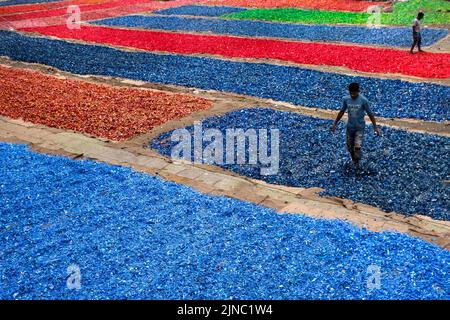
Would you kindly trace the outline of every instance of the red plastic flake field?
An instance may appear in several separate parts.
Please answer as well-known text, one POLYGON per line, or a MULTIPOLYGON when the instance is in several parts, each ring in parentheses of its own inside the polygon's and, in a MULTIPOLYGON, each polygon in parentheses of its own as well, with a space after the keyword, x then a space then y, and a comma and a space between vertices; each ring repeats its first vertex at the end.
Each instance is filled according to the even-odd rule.
MULTIPOLYGON (((19 14, 11 15, 4 17, 8 21, 22 20, 39 18, 67 15, 67 7, 62 7, 49 10, 45 10, 34 12, 23 13, 19 14)), ((123 1, 114 1, 103 3, 99 3, 80 5, 81 13, 86 12, 113 8, 120 7, 128 5, 137 5, 143 3, 148 3, 148 0, 127 0, 123 1)))
POLYGON ((138 49, 186 54, 199 54, 203 53, 240 58, 266 58, 275 59, 307 65, 323 65, 343 67, 355 70, 373 73, 393 73, 426 78, 445 78, 450 77, 450 53, 422 53, 413 55, 406 51, 402 50, 320 43, 285 41, 225 36, 182 34, 178 33, 136 30, 91 26, 83 26, 79 29, 69 29, 64 26, 52 26, 54 27, 28 28, 22 30, 69 39, 75 39, 119 46, 133 47, 138 49))
MULTIPOLYGON (((81 14, 81 19, 84 21, 120 16, 142 12, 149 12, 189 4, 194 0, 159 1, 129 0, 127 1, 109 1, 105 3, 94 3, 80 6, 81 14)), ((13 29, 48 26, 66 25, 67 19, 72 13, 67 13, 67 6, 50 10, 45 10, 0 16, 0 28, 13 29)))
POLYGON ((201 3, 213 5, 222 5, 244 7, 269 8, 296 8, 317 9, 324 10, 347 11, 366 11, 368 7, 382 4, 387 6, 387 2, 378 2, 355 0, 300 0, 302 1, 294 0, 257 0, 253 1, 247 0, 205 0, 201 3))
POLYGON ((26 121, 57 128, 73 130, 117 141, 125 140, 135 135, 147 132, 155 126, 160 125, 168 121, 181 118, 199 110, 204 110, 210 108, 212 103, 205 99, 198 98, 183 94, 174 94, 142 89, 134 89, 95 84, 83 81, 59 78, 28 70, 17 69, 0 66, 0 114, 15 119, 20 118, 26 121))
POLYGON ((50 9, 66 7, 70 5, 96 4, 101 3, 109 2, 113 2, 113 0, 65 0, 67 1, 50 2, 46 3, 28 4, 9 6, 0 7, 0 15, 5 14, 9 14, 27 12, 48 10, 50 9))

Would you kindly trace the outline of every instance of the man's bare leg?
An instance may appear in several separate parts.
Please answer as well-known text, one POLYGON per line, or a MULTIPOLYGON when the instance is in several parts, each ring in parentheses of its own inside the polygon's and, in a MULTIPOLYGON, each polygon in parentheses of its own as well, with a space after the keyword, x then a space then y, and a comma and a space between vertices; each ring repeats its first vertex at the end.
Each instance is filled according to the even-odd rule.
POLYGON ((414 52, 413 51, 417 43, 417 39, 415 38, 414 38, 412 46, 410 50, 410 53, 413 54, 414 52))
POLYGON ((361 158, 361 152, 364 134, 364 132, 362 131, 357 131, 354 136, 354 155, 353 162, 354 160, 355 167, 359 167, 359 163, 361 158))
POLYGON ((419 39, 417 43, 419 53, 420 52, 424 52, 421 48, 421 39, 419 39))
POLYGON ((355 150, 354 146, 355 138, 354 134, 350 132, 347 132, 347 147, 348 151, 350 154, 352 161, 355 162, 355 150))
POLYGON ((359 147, 355 147, 354 152, 353 163, 354 161, 355 166, 359 166, 359 164, 361 157, 361 148, 359 147))

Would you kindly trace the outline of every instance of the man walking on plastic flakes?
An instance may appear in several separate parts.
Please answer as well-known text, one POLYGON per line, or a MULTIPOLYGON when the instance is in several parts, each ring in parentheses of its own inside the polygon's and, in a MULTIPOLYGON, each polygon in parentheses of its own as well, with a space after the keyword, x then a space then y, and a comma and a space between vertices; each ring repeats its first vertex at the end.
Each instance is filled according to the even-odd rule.
POLYGON ((421 34, 421 25, 420 20, 422 20, 424 16, 424 12, 420 11, 415 19, 414 19, 412 27, 413 35, 413 43, 410 52, 412 54, 415 47, 417 45, 419 53, 424 51, 421 48, 422 37, 421 34))
POLYGON ((347 147, 355 167, 358 168, 361 157, 361 150, 363 142, 365 125, 365 119, 366 112, 373 124, 374 132, 377 136, 380 136, 380 132, 376 122, 376 120, 369 106, 369 101, 364 96, 359 93, 360 89, 358 83, 351 83, 349 86, 349 90, 350 96, 343 99, 343 104, 332 127, 331 131, 335 133, 337 124, 348 109, 348 118, 346 134, 347 138, 347 147))

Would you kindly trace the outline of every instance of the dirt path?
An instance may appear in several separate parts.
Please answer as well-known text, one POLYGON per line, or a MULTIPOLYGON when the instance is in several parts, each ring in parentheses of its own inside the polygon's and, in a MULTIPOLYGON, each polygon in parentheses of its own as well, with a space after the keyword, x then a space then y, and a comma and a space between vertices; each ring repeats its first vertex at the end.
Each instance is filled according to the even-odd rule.
MULTIPOLYGON (((151 138, 163 132, 190 124, 194 121, 201 120, 214 115, 220 115, 235 110, 253 106, 272 108, 283 111, 293 112, 325 119, 334 119, 336 115, 336 111, 317 108, 311 108, 274 100, 258 98, 250 96, 211 90, 204 90, 171 85, 166 85, 154 83, 102 76, 91 76, 77 75, 62 71, 55 68, 43 65, 13 61, 4 57, 0 57, 0 64, 7 66, 32 69, 43 73, 48 74, 91 82, 123 87, 154 89, 168 92, 183 93, 190 94, 208 99, 214 101, 214 107, 206 111, 198 112, 188 117, 176 122, 169 122, 153 131, 149 134, 142 136, 146 138, 151 138)), ((384 125, 416 132, 437 134, 450 137, 450 122, 430 122, 413 119, 387 118, 377 118, 380 124, 384 125)))
MULTIPOLYGON (((329 119, 335 115, 330 111, 307 108, 239 95, 171 86, 166 86, 134 81, 104 77, 78 76, 59 71, 46 66, 9 61, 2 58, 2 64, 17 67, 25 67, 61 77, 82 79, 87 81, 119 86, 137 87, 175 92, 184 92, 210 99, 215 103, 210 110, 199 112, 177 121, 172 121, 155 128, 150 132, 120 143, 116 143, 81 134, 9 119, 5 117, 0 117, 0 141, 30 144, 38 152, 68 156, 77 159, 90 159, 120 165, 130 166, 137 170, 160 176, 165 179, 190 186, 201 192, 218 195, 222 195, 256 203, 276 210, 280 212, 301 213, 315 217, 331 219, 342 219, 361 227, 376 231, 392 230, 416 236, 450 250, 450 222, 439 221, 423 216, 406 217, 395 213, 386 213, 374 207, 334 197, 321 197, 316 194, 322 190, 315 188, 306 189, 272 185, 244 177, 215 166, 186 163, 175 163, 168 158, 160 155, 146 147, 151 138, 172 129, 189 125, 194 121, 203 119, 212 115, 217 115, 248 106, 258 106, 299 113, 329 119)), ((417 121, 384 119, 380 122, 409 130, 431 132, 449 136, 448 124, 436 123, 424 123, 417 121)))
POLYGON ((200 192, 215 195, 226 196, 254 203, 283 212, 295 214, 301 213, 315 218, 338 219, 347 221, 359 227, 363 227, 376 232, 393 231, 404 233, 417 237, 450 250, 450 222, 434 220, 428 217, 416 215, 409 217, 394 213, 386 213, 376 208, 347 200, 333 197, 321 197, 316 194, 322 190, 318 188, 296 188, 272 185, 259 181, 242 177, 217 167, 172 161, 143 146, 138 140, 119 143, 114 143, 81 134, 10 119, 0 116, 0 141, 16 143, 24 143, 29 145, 36 151, 49 154, 63 155, 76 159, 90 159, 116 165, 128 166, 138 171, 159 176, 164 179, 189 186, 200 192))

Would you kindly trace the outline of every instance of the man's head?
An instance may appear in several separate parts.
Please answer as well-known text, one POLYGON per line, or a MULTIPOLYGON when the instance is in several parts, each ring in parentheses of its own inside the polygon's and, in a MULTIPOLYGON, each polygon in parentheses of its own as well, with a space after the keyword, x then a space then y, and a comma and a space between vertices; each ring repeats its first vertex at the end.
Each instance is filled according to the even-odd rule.
POLYGON ((418 15, 417 16, 418 21, 419 20, 423 19, 424 15, 424 12, 423 11, 419 11, 418 15))
POLYGON ((349 86, 349 91, 351 98, 356 99, 359 95, 360 87, 358 83, 351 83, 349 86))

